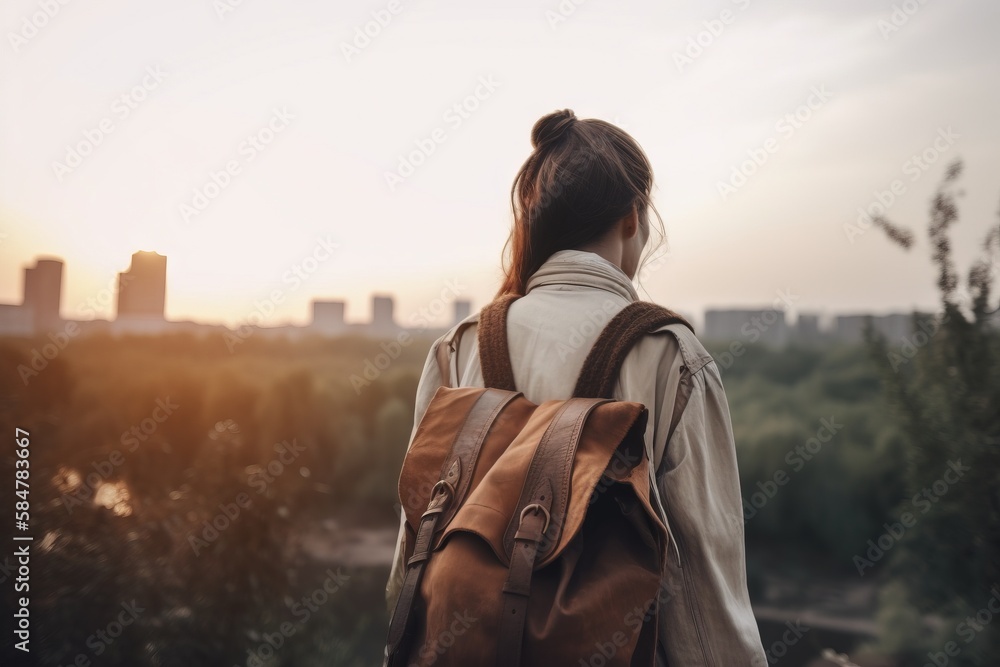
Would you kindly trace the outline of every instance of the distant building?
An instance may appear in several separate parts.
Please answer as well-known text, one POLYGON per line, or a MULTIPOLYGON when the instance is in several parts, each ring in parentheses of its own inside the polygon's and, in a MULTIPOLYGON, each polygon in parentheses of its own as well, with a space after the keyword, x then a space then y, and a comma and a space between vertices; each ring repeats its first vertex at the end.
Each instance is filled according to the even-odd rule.
POLYGON ((317 332, 322 334, 331 335, 339 333, 345 330, 345 317, 346 305, 344 301, 322 301, 314 300, 312 303, 312 328, 317 332))
POLYGON ((56 330, 62 326, 60 310, 63 261, 55 259, 37 259, 34 267, 25 267, 24 275, 23 307, 31 312, 32 327, 36 333, 56 330))
POLYGON ((784 311, 774 309, 752 310, 737 309, 729 310, 716 310, 706 310, 705 319, 704 339, 716 341, 741 341, 746 344, 762 343, 776 347, 784 346, 788 343, 789 334, 784 311))
POLYGON ((31 336, 34 332, 34 322, 33 311, 30 309, 18 304, 0 304, 0 335, 7 336, 31 336))
POLYGON ((913 332, 913 314, 898 313, 894 313, 883 316, 879 316, 875 318, 876 330, 883 334, 889 341, 896 342, 911 336, 913 332))
POLYGON ((163 320, 165 316, 166 270, 166 257, 154 252, 139 251, 133 254, 130 269, 119 274, 119 285, 117 311, 117 320, 128 319, 163 320))
POLYGON ((373 314, 371 327, 374 333, 380 334, 394 331, 397 327, 394 318, 394 301, 392 297, 388 296, 374 296, 372 300, 373 314))
POLYGON ((462 299, 454 301, 453 321, 452 324, 457 324, 471 315, 471 301, 462 299))
POLYGON ((872 319, 872 315, 843 315, 836 317, 835 322, 834 335, 836 339, 842 342, 853 343, 859 343, 864 341, 864 331, 867 324, 872 319))
POLYGON ((838 341, 850 343, 861 343, 864 339, 864 332, 866 325, 870 322, 874 330, 886 338, 889 343, 898 343, 912 335, 912 314, 895 313, 881 316, 867 314, 845 315, 836 317, 835 323, 834 336, 838 341))
POLYGON ((801 343, 812 344, 822 341, 822 333, 819 324, 819 314, 811 314, 799 313, 796 322, 794 329, 794 338, 801 343))

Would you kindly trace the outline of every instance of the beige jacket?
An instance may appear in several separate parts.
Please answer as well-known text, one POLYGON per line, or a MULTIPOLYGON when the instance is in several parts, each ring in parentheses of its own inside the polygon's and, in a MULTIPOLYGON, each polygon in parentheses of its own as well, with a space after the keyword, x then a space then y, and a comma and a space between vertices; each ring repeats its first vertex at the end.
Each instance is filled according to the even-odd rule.
MULTIPOLYGON (((683 325, 669 325, 642 339, 630 352, 620 374, 614 398, 642 403, 650 410, 645 442, 655 475, 652 487, 671 537, 668 561, 661 588, 658 664, 673 667, 709 666, 718 667, 766 666, 766 660, 748 596, 746 580, 742 504, 735 446, 727 401, 716 364, 693 333, 683 325)), ((530 279, 524 296, 512 304, 508 316, 508 335, 515 385, 532 402, 569 398, 585 358, 602 327, 624 306, 639 298, 631 281, 620 269, 594 253, 570 250, 554 253, 530 279)), ((437 387, 444 383, 454 386, 483 386, 474 324, 451 347, 451 377, 442 380, 435 355, 446 335, 434 343, 427 358, 417 390, 414 431, 437 387)), ((386 591, 391 614, 404 574, 402 520, 394 561, 386 591)))

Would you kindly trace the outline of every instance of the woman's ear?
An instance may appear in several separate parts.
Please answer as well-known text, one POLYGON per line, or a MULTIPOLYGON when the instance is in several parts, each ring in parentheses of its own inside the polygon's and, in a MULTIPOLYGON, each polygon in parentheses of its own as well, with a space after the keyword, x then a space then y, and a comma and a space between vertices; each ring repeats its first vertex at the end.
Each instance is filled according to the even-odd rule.
POLYGON ((621 222, 622 228, 622 238, 626 241, 636 236, 638 232, 639 226, 638 215, 636 207, 633 207, 628 214, 622 218, 621 222))

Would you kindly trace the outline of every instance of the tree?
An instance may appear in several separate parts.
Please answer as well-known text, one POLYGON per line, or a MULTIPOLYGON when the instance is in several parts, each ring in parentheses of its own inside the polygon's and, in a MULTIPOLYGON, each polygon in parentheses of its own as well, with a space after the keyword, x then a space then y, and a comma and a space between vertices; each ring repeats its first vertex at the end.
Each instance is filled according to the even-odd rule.
MULTIPOLYGON (((959 272, 954 261, 949 231, 959 218, 957 182, 963 169, 960 161, 950 165, 932 201, 928 232, 941 300, 940 311, 930 317, 914 315, 911 337, 895 347, 868 331, 868 342, 882 369, 885 386, 906 442, 905 478, 909 492, 889 521, 902 521, 906 512, 913 520, 892 548, 889 584, 880 614, 884 627, 892 630, 888 648, 924 663, 935 655, 953 665, 1000 665, 1000 617, 991 623, 981 611, 1000 605, 1000 334, 996 326, 998 308, 989 306, 1000 245, 1000 223, 991 226, 982 245, 982 256, 968 269, 965 294, 960 294, 959 272), (911 607, 939 622, 900 633, 900 619, 915 619, 911 607)), ((913 234, 881 217, 874 220, 893 242, 908 250, 913 244, 913 234)), ((998 614, 987 611, 991 621, 998 614)))

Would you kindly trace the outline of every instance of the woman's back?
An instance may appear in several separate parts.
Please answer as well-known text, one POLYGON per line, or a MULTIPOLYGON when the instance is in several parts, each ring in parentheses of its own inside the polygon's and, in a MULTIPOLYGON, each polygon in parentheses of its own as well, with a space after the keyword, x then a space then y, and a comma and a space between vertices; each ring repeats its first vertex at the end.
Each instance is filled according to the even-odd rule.
MULTIPOLYGON (((585 359, 606 323, 638 297, 632 283, 651 231, 652 166, 638 144, 621 129, 598 120, 578 120, 568 109, 541 118, 532 130, 533 151, 516 176, 512 190, 513 225, 504 280, 497 296, 520 295, 508 309, 506 331, 514 385, 532 403, 571 397, 585 359)), ((649 412, 645 436, 653 501, 669 532, 668 557, 657 602, 657 665, 763 665, 767 663, 747 592, 743 535, 743 508, 729 408, 717 366, 693 333, 682 324, 670 324, 644 336, 631 348, 618 375, 613 398, 641 403, 649 412)), ((415 407, 415 428, 439 385, 484 387, 477 328, 469 318, 433 344, 419 382, 415 407)), ((391 610, 403 580, 403 524, 386 595, 391 610)), ((581 639, 600 643, 602 637, 581 639)))
MULTIPOLYGON (((526 293, 511 305, 507 317, 508 343, 516 388, 534 403, 571 397, 584 361, 604 326, 623 308, 639 298, 632 283, 620 269, 594 253, 565 249, 551 256, 528 282, 526 293)), ((675 336, 665 331, 640 341, 630 353, 622 370, 615 398, 643 403, 650 412, 646 439, 651 455, 662 454, 674 407, 682 367, 689 368, 712 359, 682 325, 672 325, 675 336), (684 336, 691 351, 686 364, 675 334, 684 336)), ((457 376, 447 379, 456 386, 483 386, 476 326, 465 329, 458 344, 457 376)), ((658 465, 660 459, 651 456, 651 461, 658 465)))

